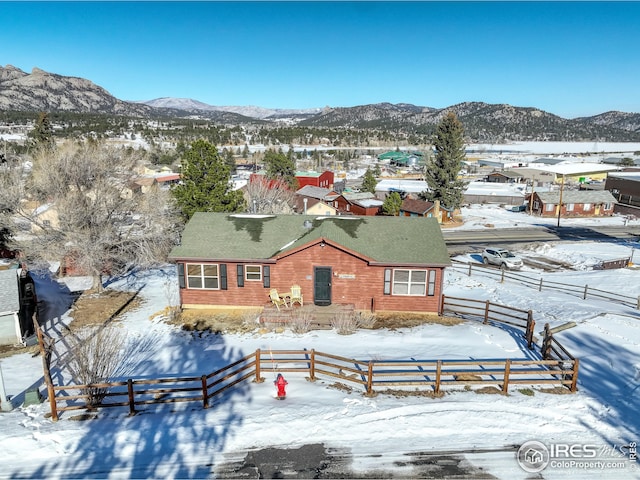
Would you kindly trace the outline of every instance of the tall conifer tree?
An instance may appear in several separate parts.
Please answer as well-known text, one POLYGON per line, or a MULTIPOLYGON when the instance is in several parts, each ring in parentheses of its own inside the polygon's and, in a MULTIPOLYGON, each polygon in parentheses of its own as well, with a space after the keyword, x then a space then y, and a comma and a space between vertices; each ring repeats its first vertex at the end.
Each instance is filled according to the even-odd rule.
POLYGON ((377 181, 373 173, 368 167, 364 175, 361 190, 365 192, 375 193, 375 190, 377 185, 377 181))
POLYGON ((196 212, 236 212, 245 210, 245 204, 242 192, 232 190, 230 170, 229 166, 221 159, 215 146, 204 140, 196 140, 184 156, 182 163, 182 175, 181 182, 172 189, 173 196, 183 216, 188 219, 196 212))
POLYGON ((448 112, 438 125, 433 140, 435 151, 435 157, 433 161, 426 165, 425 178, 430 190, 422 193, 421 196, 427 200, 432 201, 439 200, 442 206, 446 208, 459 208, 462 202, 464 183, 458 177, 465 155, 465 149, 463 139, 463 127, 454 112, 448 112))

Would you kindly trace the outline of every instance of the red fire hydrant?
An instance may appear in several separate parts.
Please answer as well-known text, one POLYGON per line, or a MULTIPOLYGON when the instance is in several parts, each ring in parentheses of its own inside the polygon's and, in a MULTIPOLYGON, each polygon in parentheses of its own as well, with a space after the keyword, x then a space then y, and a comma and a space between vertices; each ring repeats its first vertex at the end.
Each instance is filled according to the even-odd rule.
POLYGON ((285 399, 286 395, 285 387, 288 383, 282 375, 283 374, 278 374, 276 380, 274 381, 274 385, 276 385, 277 389, 277 399, 281 400, 285 399))

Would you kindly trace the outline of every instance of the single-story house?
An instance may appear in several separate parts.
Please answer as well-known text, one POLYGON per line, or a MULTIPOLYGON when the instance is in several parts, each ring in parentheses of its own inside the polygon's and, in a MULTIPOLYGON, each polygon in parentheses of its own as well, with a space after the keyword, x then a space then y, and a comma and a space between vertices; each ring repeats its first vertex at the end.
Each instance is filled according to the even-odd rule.
MULTIPOLYGON (((612 194, 608 191, 576 190, 566 190, 562 192, 562 207, 560 213, 562 217, 581 216, 609 216, 613 215, 616 201, 612 194)), ((543 192, 533 191, 532 212, 539 215, 553 217, 558 215, 558 205, 560 201, 560 191, 543 192)), ((531 200, 529 194, 527 197, 527 205, 531 200)))
POLYGON ((466 204, 495 204, 520 205, 524 203, 526 186, 522 184, 514 183, 484 182, 482 181, 472 181, 467 184, 463 193, 463 199, 466 204))
POLYGON ((375 195, 369 192, 362 192, 354 193, 345 191, 332 201, 332 205, 338 210, 339 214, 370 216, 374 216, 379 214, 384 202, 376 198, 375 195))
POLYGON ((338 215, 337 209, 330 204, 314 198, 304 197, 297 197, 296 200, 295 211, 306 215, 316 215, 325 216, 338 215))
POLYGON ((490 183, 518 183, 523 182, 524 178, 521 173, 514 171, 504 171, 500 172, 492 172, 486 176, 486 181, 490 183))
POLYGON ((34 320, 37 316, 37 300, 34 281, 27 270, 23 268, 13 268, 5 270, 0 270, 0 306, 0 345, 11 345, 24 343, 25 339, 34 334, 34 320))
POLYGON ((294 210, 298 213, 308 214, 333 215, 337 215, 337 210, 331 203, 340 195, 331 189, 309 185, 308 184, 296 191, 295 200, 295 205, 294 210), (325 209, 322 204, 326 205, 325 209))
POLYGON ((301 285, 305 303, 318 305, 349 304, 361 311, 392 311, 437 312, 442 291, 444 269, 451 263, 438 221, 432 218, 332 216, 322 217, 307 215, 253 215, 198 212, 190 219, 183 232, 181 243, 172 250, 169 259, 178 265, 180 301, 183 308, 193 308, 266 306, 271 288, 286 293, 294 284, 301 285))
POLYGON ((407 197, 402 202, 399 213, 400 216, 434 218, 441 224, 451 222, 454 218, 454 214, 459 214, 459 209, 448 208, 441 206, 440 201, 431 202, 407 197))

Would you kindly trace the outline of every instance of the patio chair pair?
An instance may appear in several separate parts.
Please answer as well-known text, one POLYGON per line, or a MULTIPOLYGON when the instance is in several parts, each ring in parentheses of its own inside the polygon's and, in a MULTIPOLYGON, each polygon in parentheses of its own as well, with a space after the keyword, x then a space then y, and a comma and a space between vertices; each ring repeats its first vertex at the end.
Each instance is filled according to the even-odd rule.
POLYGON ((284 306, 286 308, 292 307, 294 303, 298 303, 301 306, 303 306, 303 297, 300 285, 292 285, 290 292, 280 295, 275 288, 270 290, 270 296, 271 302, 275 305, 279 312, 280 306, 284 306))

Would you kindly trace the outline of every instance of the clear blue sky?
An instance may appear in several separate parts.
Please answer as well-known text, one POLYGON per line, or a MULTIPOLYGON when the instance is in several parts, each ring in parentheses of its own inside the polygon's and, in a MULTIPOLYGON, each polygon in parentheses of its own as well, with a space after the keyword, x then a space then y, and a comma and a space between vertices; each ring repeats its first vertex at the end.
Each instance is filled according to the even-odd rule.
POLYGON ((192 98, 213 105, 254 105, 272 108, 300 108, 359 105, 382 102, 402 103, 441 108, 468 100, 536 107, 567 118, 592 115, 611 110, 640 112, 640 2, 154 2, 0 2, 0 66, 10 64, 29 73, 34 66, 50 72, 89 79, 122 100, 146 100, 162 97, 192 98))

